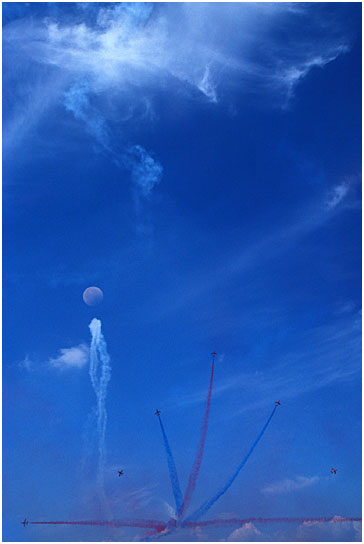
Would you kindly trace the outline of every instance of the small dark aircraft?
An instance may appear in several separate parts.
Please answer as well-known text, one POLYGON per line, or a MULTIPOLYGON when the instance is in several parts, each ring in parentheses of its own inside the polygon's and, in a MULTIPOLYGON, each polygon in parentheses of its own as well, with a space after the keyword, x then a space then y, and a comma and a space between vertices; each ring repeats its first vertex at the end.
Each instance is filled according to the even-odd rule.
POLYGON ((216 354, 216 353, 214 350, 211 354, 213 355, 213 358, 216 354))
POLYGON ((119 476, 119 477, 124 474, 124 471, 122 470, 118 470, 119 476))
POLYGON ((336 469, 332 468, 331 471, 332 474, 336 474, 336 473, 338 469, 336 469))
POLYGON ((275 406, 281 405, 280 404, 280 399, 279 401, 275 401, 275 406))
POLYGON ((159 412, 161 411, 157 409, 156 408, 155 415, 159 416, 161 412, 159 412))
POLYGON ((24 527, 29 523, 26 519, 26 517, 23 522, 20 523, 22 523, 24 527))

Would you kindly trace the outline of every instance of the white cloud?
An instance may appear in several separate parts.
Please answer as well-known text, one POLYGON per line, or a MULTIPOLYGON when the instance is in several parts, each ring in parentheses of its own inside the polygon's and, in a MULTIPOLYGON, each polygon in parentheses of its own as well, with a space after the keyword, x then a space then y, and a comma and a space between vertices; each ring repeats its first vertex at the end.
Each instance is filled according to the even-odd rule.
POLYGON ((288 66, 279 73, 277 75, 277 81, 284 87, 286 87, 287 93, 287 103, 292 97, 297 84, 315 67, 322 68, 327 64, 333 61, 341 54, 347 53, 350 49, 347 45, 343 44, 336 47, 335 50, 329 50, 322 56, 314 56, 294 65, 288 66))
POLYGON ((211 102, 216 103, 218 102, 217 98, 216 89, 211 79, 210 72, 210 67, 206 65, 203 76, 200 82, 196 83, 198 88, 211 102))
POLYGON ((20 368, 24 368, 29 371, 33 369, 34 363, 29 357, 27 354, 24 359, 20 362, 19 361, 18 365, 20 368))
POLYGON ((88 362, 89 358, 89 350, 88 346, 84 344, 79 345, 74 347, 60 349, 60 354, 55 358, 50 358, 48 362, 53 367, 63 370, 73 368, 81 368, 85 366, 88 362))
POLYGON ((297 534, 297 540, 304 541, 361 541, 361 537, 362 525, 360 521, 348 521, 342 522, 340 516, 334 516, 330 522, 305 522, 298 527, 297 534))
POLYGON ((84 122, 87 130, 105 149, 110 150, 108 142, 108 132, 105 120, 101 114, 91 106, 89 95, 91 90, 89 85, 84 81, 79 81, 71 86, 64 96, 64 105, 67 110, 73 113, 75 118, 84 122))
MULTIPOLYGON (((173 96, 176 109, 185 98, 214 103, 230 102, 236 94, 263 98, 262 102, 284 107, 291 98, 298 84, 313 67, 323 67, 349 49, 347 33, 341 28, 339 18, 328 25, 323 10, 307 4, 273 3, 176 3, 172 4, 120 3, 100 6, 88 4, 79 9, 73 20, 60 9, 51 17, 41 19, 25 17, 6 24, 3 31, 4 51, 4 80, 21 81, 21 86, 12 93, 18 97, 4 123, 4 144, 13 148, 24 139, 24 132, 34 129, 37 119, 44 118, 48 110, 62 105, 84 126, 86 131, 118 167, 129 169, 138 205, 140 198, 149 196, 161 179, 163 168, 156 158, 139 144, 128 141, 128 130, 133 131, 136 121, 153 118, 157 92, 167 92, 173 96), (290 36, 289 43, 276 30, 284 27, 290 36), (23 74, 32 72, 32 76, 24 80, 23 74)), ((338 192, 332 203, 341 197, 338 192)))
POLYGON ((96 108, 91 105, 90 96, 92 89, 86 81, 80 81, 71 86, 64 96, 64 104, 67 110, 73 113, 77 120, 81 120, 84 124, 88 133, 94 137, 103 150, 109 154, 115 164, 121 168, 127 167, 131 173, 131 180, 136 191, 136 197, 149 197, 155 185, 160 182, 163 170, 162 166, 144 148, 139 145, 125 147, 117 152, 111 141, 110 135, 111 131, 105 118, 96 108))
POLYGON ((191 531, 192 534, 194 538, 194 540, 199 541, 208 541, 208 537, 206 533, 204 532, 200 526, 195 526, 191 531))
POLYGON ((201 97, 216 103, 220 94, 232 93, 277 96, 281 104, 291 97, 297 84, 314 67, 323 67, 349 49, 349 39, 338 19, 329 25, 323 11, 307 4, 296 6, 289 3, 247 3, 205 4, 201 3, 153 4, 148 3, 106 5, 98 9, 91 5, 83 11, 83 22, 77 16, 72 24, 69 17, 62 21, 62 11, 58 9, 57 18, 36 19, 24 18, 5 25, 4 32, 7 66, 5 74, 14 69, 11 56, 16 54, 16 63, 19 69, 20 58, 27 63, 32 59, 52 70, 52 81, 58 71, 62 72, 64 85, 68 86, 85 79, 92 93, 99 98, 107 90, 109 98, 118 103, 113 113, 152 98, 155 88, 170 90, 178 100, 183 89, 192 97, 191 90, 200 91, 201 97), (289 41, 282 39, 276 30, 284 27, 290 36, 289 41))
POLYGON ((308 487, 313 485, 319 481, 319 477, 316 476, 312 477, 297 476, 295 479, 285 479, 281 481, 271 484, 262 489, 263 493, 268 494, 275 494, 286 493, 298 490, 303 488, 308 487))
POLYGON ((185 3, 178 5, 155 8, 148 4, 134 5, 123 4, 100 8, 95 25, 83 23, 63 24, 59 21, 49 21, 37 28, 33 26, 32 31, 35 36, 26 36, 32 43, 32 53, 39 61, 57 66, 71 73, 92 76, 94 86, 100 88, 113 85, 150 84, 156 77, 159 85, 164 83, 166 74, 197 88, 210 100, 217 102, 215 89, 211 82, 214 74, 222 87, 226 86, 228 75, 238 74, 257 90, 269 82, 281 92, 291 94, 294 86, 315 66, 321 67, 348 50, 347 40, 339 28, 328 30, 324 20, 312 17, 312 10, 307 6, 297 14, 290 5, 284 6, 248 4, 208 6, 185 3), (310 34, 309 46, 305 36, 298 34, 289 44, 283 43, 274 35, 274 29, 283 23, 288 30, 298 19, 310 19, 310 34), (255 55, 258 47, 260 55, 255 55))
POLYGON ((148 197, 151 193, 154 186, 160 181, 163 169, 159 163, 139 145, 135 145, 128 151, 128 161, 130 161, 130 167, 132 175, 132 180, 134 184, 139 190, 144 197, 148 197))
POLYGON ((248 522, 238 529, 234 530, 225 540, 234 542, 243 541, 251 541, 258 538, 263 534, 258 530, 252 522, 248 522))
POLYGON ((344 199, 347 194, 349 190, 349 184, 345 182, 343 182, 338 185, 334 187, 326 203, 327 207, 327 208, 332 209, 339 205, 342 200, 344 199))

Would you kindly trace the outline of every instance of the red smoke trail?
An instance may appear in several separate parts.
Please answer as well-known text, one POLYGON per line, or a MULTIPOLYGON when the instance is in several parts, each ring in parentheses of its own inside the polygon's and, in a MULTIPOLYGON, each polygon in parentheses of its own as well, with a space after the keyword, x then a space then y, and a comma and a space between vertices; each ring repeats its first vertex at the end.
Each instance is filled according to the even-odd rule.
POLYGON ((29 524, 39 524, 62 525, 75 525, 98 526, 109 526, 118 528, 119 527, 136 527, 141 528, 156 529, 158 532, 163 530, 166 526, 165 522, 160 521, 156 520, 140 519, 133 520, 105 520, 73 521, 30 521, 29 524))
MULTIPOLYGON (((285 517, 281 518, 265 518, 253 517, 240 519, 238 518, 209 520, 196 522, 190 521, 181 522, 181 528, 189 528, 215 526, 219 526, 236 525, 241 526, 247 523, 255 522, 256 523, 323 523, 332 522, 336 523, 355 522, 362 521, 362 517, 356 517, 346 518, 337 516, 335 517, 329 517, 307 518, 300 517, 292 518, 285 517)), ((156 537, 166 529, 170 525, 158 520, 148 519, 137 519, 133 520, 99 520, 77 521, 30 521, 29 524, 58 525, 73 525, 96 526, 108 526, 116 528, 125 527, 134 527, 139 528, 154 529, 153 533, 148 532, 144 537, 156 537)), ((168 532, 171 532, 173 525, 168 532)))
POLYGON ((184 500, 182 505, 178 512, 178 519, 182 519, 183 515, 191 500, 193 492, 195 488, 196 482, 199 472, 202 460, 204 449, 207 431, 210 408, 212 389, 214 370, 214 364, 215 352, 212 352, 213 357, 211 370, 210 383, 207 398, 204 420, 201 429, 201 435, 200 442, 196 457, 194 464, 192 468, 184 498, 184 500))
POLYGON ((186 521, 182 523, 182 527, 200 527, 222 525, 220 526, 236 524, 240 526, 250 522, 261 523, 299 523, 330 522, 339 523, 346 522, 363 521, 360 517, 355 518, 331 517, 309 518, 304 518, 300 517, 294 518, 260 518, 252 517, 250 518, 240 519, 236 518, 228 519, 219 519, 193 522, 186 521))

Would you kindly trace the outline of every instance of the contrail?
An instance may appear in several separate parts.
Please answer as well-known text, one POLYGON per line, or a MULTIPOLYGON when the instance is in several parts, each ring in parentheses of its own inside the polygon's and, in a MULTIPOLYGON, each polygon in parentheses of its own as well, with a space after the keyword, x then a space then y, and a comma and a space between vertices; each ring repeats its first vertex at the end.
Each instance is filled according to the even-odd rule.
POLYGON ((172 489, 174 495, 176 506, 177 511, 179 510, 182 504, 183 500, 182 492, 181 491, 174 459, 171 451, 165 430, 162 421, 160 414, 158 417, 160 423, 164 444, 167 456, 167 460, 169 471, 172 489))
POLYGON ((262 437, 272 418, 276 410, 277 406, 275 406, 272 412, 257 438, 246 455, 238 466, 237 468, 224 487, 217 492, 210 500, 204 503, 192 514, 185 521, 196 521, 208 511, 212 506, 230 487, 247 461, 262 437))
POLYGON ((193 492, 194 491, 202 460, 207 431, 210 408, 212 390, 214 370, 214 366, 215 352, 212 352, 212 365, 211 370, 210 383, 207 398, 205 413, 202 426, 201 431, 200 443, 198 448, 196 458, 190 474, 188 485, 185 493, 183 503, 181 507, 178 512, 178 519, 181 519, 191 500, 193 492))
POLYGON ((92 385, 96 395, 97 401, 97 410, 96 408, 97 420, 98 448, 99 453, 98 480, 101 490, 103 490, 104 478, 105 452, 105 438, 107 415, 105 404, 106 399, 107 387, 111 374, 110 358, 107 351, 107 347, 101 329, 101 321, 95 318, 91 322, 89 326, 92 335, 90 351, 90 369, 89 371, 92 385), (100 366, 99 375, 97 374, 100 366))

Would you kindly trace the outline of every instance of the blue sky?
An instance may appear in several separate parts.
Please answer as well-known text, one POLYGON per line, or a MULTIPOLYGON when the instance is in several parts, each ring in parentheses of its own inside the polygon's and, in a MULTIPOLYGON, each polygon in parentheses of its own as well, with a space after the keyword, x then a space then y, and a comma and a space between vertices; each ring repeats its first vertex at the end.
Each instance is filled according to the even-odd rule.
MULTIPOLYGON (((79 527, 19 525, 24 516, 33 521, 141 517, 169 520, 173 503, 161 433, 153 410, 160 408, 184 492, 196 452, 209 378, 212 349, 217 351, 213 396, 205 453, 190 510, 195 509, 225 482, 249 449, 278 399, 282 401, 267 431, 233 486, 211 509, 206 518, 361 516, 361 5, 357 3, 190 4, 4 3, 3 8, 3 310, 3 392, 4 466, 3 539, 7 541, 125 541, 142 538, 144 530, 79 527), (100 502, 95 412, 96 398, 89 378, 90 321, 100 319, 111 363, 111 378, 107 386, 104 482, 104 500, 100 502), (96 308, 85 306, 81 293, 92 284, 104 290, 104 302, 96 308)), ((171 540, 345 541, 362 540, 359 523, 330 524, 258 525, 176 531, 171 540)))

